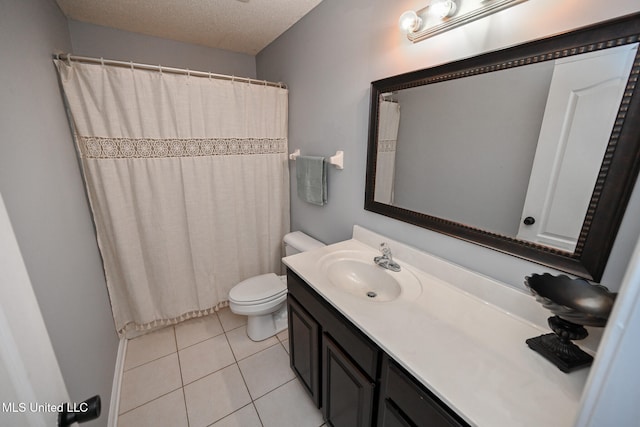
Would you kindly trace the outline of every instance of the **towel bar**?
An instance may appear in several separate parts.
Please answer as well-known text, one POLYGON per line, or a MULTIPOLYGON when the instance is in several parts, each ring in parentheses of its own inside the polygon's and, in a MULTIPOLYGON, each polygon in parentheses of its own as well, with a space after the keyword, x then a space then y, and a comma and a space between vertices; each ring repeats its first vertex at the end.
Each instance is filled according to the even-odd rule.
MULTIPOLYGON (((328 163, 335 166, 336 168, 341 170, 344 169, 344 153, 342 150, 338 150, 335 155, 328 158, 328 163)), ((300 149, 296 149, 294 152, 289 155, 289 159, 295 161, 296 158, 301 155, 300 149)))

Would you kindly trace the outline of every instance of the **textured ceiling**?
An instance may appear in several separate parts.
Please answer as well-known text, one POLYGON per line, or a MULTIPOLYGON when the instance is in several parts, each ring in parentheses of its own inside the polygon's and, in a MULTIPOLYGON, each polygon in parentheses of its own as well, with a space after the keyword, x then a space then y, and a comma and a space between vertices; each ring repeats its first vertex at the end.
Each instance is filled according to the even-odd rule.
POLYGON ((91 23, 103 26, 227 50, 255 55, 321 2, 323 0, 56 0, 65 15, 74 20, 91 23))

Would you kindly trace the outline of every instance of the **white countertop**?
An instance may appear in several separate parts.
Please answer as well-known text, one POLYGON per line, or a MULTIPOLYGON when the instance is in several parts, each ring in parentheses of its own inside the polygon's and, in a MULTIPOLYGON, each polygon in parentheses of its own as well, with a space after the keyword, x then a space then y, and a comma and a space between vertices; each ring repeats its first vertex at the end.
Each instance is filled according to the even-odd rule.
POLYGON ((526 339, 550 332, 544 325, 551 314, 540 306, 534 298, 508 286, 356 226, 353 239, 284 258, 283 262, 429 389, 471 425, 485 427, 548 426, 559 427, 572 427, 589 370, 584 369, 568 374, 564 373, 526 345, 526 339), (362 242, 389 242, 396 261, 420 280, 423 292, 416 298, 400 298, 387 302, 370 301, 349 294, 331 285, 320 269, 318 260, 324 256, 340 250, 370 252, 372 260, 380 251, 362 242))

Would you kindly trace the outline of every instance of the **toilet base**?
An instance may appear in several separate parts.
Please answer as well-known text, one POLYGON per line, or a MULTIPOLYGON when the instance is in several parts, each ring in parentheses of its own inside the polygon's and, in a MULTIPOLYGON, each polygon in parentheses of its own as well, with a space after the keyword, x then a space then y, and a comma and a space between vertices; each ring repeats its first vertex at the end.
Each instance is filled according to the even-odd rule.
POLYGON ((272 313, 263 315, 249 315, 247 322, 247 334, 252 341, 262 341, 273 336, 287 328, 287 307, 286 303, 283 303, 281 308, 272 313))

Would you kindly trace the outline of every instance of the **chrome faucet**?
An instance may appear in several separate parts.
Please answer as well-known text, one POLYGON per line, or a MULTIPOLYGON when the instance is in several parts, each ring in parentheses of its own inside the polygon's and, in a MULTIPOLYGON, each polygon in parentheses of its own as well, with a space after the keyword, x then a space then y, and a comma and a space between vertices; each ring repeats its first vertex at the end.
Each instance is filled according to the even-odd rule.
POLYGON ((383 256, 378 256, 374 258, 374 261, 377 265, 395 272, 399 272, 401 269, 400 265, 393 261, 391 250, 386 242, 380 243, 380 250, 383 256))

